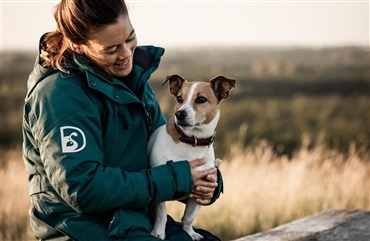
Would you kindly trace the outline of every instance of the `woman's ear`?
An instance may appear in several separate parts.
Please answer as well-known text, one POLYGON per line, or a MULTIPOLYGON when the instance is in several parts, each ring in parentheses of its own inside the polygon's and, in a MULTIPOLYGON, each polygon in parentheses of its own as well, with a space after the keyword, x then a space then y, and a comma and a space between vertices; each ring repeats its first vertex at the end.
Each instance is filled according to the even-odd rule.
POLYGON ((83 53, 83 51, 81 45, 70 42, 70 46, 72 50, 78 54, 82 55, 83 53))

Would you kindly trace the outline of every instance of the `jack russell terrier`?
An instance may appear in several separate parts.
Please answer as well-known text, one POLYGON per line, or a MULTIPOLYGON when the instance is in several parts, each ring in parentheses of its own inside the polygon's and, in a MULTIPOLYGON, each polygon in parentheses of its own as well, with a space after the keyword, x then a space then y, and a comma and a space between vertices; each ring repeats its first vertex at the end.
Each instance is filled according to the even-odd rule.
MULTIPOLYGON (((206 170, 211 168, 218 167, 221 161, 220 159, 215 160, 215 156, 213 147, 213 143, 215 136, 215 131, 220 115, 220 103, 223 99, 227 99, 232 88, 235 87, 236 80, 221 76, 215 77, 208 82, 189 82, 180 75, 171 75, 166 78, 162 85, 169 81, 169 89, 171 94, 175 96, 177 102, 175 106, 175 115, 164 125, 160 127, 151 135, 148 146, 149 159, 151 167, 158 166, 164 164, 169 160, 175 161, 186 160, 190 161, 201 158, 206 158, 207 162, 203 165, 195 169, 199 170, 206 170)), ((192 224, 201 205, 196 202, 194 198, 189 198, 186 203, 186 207, 182 220, 182 227, 195 241, 204 238, 199 234, 193 230, 192 224)), ((163 239, 165 238, 165 228, 167 220, 167 212, 165 202, 156 205, 156 217, 154 227, 151 234, 156 237, 163 239)))

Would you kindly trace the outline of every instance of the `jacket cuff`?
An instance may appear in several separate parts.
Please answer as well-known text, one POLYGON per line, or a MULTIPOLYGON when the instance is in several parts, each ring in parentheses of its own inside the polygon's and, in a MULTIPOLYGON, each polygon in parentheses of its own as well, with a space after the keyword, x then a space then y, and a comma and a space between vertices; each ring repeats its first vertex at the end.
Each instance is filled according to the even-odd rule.
POLYGON ((176 187, 176 192, 173 198, 176 199, 183 196, 188 194, 192 191, 194 186, 194 182, 190 169, 190 165, 188 161, 177 161, 179 162, 168 161, 167 164, 168 166, 172 167, 172 168, 174 179, 176 183, 177 189, 176 187))
POLYGON ((223 182, 222 175, 219 169, 217 169, 217 176, 218 180, 217 178, 218 186, 216 188, 213 196, 210 203, 207 205, 210 205, 214 203, 219 197, 222 192, 223 194, 223 182))

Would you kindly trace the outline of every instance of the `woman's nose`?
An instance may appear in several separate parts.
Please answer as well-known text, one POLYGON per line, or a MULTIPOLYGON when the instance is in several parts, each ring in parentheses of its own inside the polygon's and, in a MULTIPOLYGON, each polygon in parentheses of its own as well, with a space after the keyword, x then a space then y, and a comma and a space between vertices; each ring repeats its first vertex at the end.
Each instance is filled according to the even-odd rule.
POLYGON ((126 59, 130 57, 131 55, 131 50, 129 45, 125 44, 123 44, 123 45, 120 52, 119 59, 126 59))

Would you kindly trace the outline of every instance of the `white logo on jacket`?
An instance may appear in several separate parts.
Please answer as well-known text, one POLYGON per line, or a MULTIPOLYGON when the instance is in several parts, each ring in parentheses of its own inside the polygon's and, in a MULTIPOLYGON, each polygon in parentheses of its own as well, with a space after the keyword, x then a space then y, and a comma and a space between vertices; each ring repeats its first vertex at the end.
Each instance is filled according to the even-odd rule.
POLYGON ((64 126, 60 128, 61 135, 62 149, 63 154, 64 153, 73 153, 78 152, 84 149, 86 145, 86 140, 84 132, 79 128, 71 126, 64 126))

